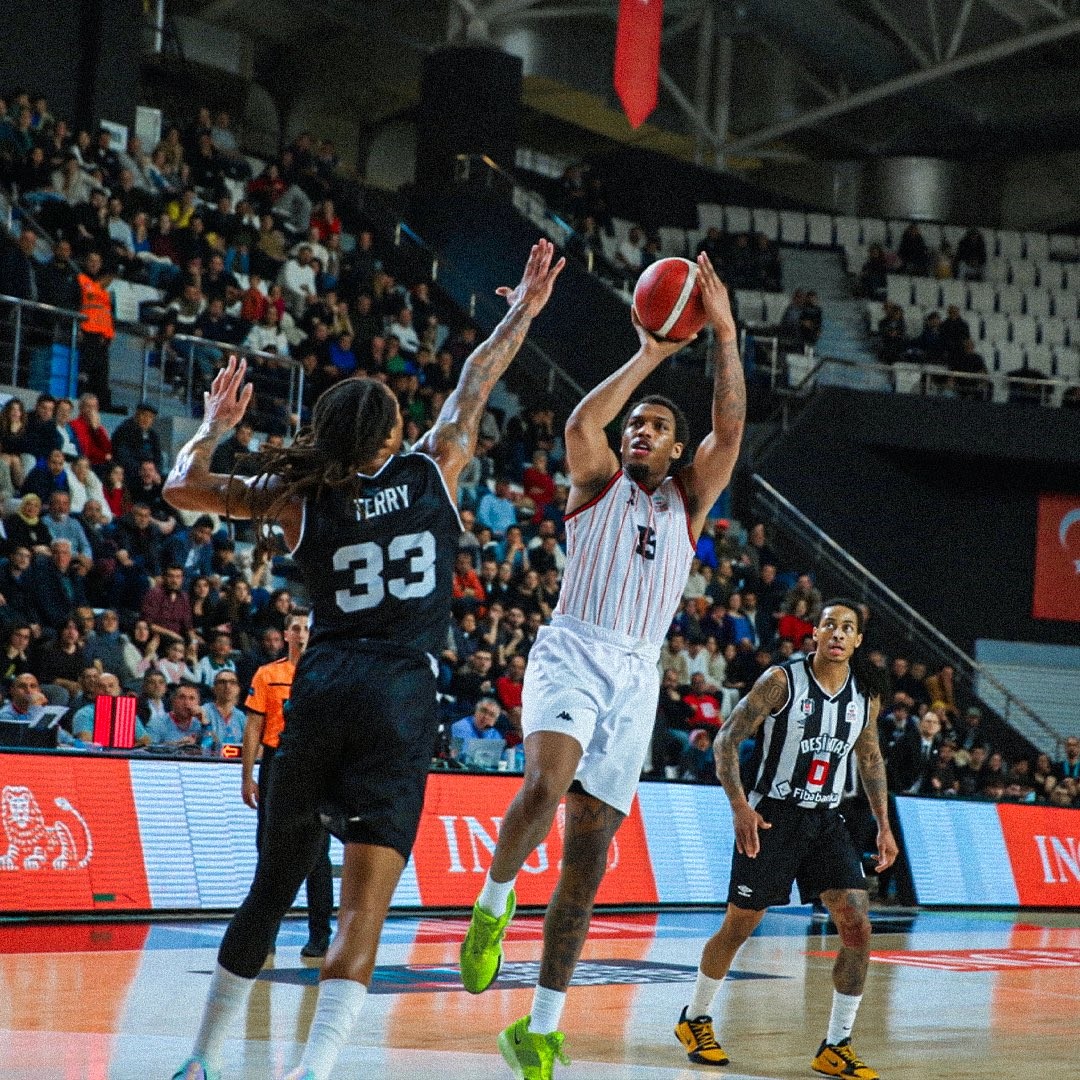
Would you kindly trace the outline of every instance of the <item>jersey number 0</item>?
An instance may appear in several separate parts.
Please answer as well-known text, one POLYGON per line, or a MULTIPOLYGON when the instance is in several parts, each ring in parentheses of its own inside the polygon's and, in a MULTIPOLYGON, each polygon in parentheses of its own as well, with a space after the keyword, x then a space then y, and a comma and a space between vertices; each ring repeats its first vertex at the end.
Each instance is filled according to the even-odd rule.
POLYGON ((371 541, 341 547, 334 553, 333 566, 336 571, 353 571, 352 588, 336 590, 336 603, 343 612, 351 613, 376 607, 388 592, 395 599, 404 600, 426 597, 435 588, 435 540, 430 531, 396 536, 387 546, 385 558, 381 544, 371 541), (384 567, 387 562, 397 562, 408 559, 408 577, 398 576, 384 579, 384 567))

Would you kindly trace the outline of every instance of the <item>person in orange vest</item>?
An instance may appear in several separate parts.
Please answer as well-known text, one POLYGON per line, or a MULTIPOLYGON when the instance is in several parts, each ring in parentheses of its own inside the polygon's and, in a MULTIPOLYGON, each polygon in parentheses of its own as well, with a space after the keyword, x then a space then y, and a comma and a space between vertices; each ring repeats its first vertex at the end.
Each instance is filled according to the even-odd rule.
POLYGON ((78 280, 82 295, 81 312, 85 316, 79 337, 80 379, 83 389, 97 396, 100 408, 108 411, 111 403, 108 373, 108 354, 115 332, 113 320, 111 297, 102 283, 104 277, 102 255, 92 250, 84 259, 84 272, 79 274, 78 280))

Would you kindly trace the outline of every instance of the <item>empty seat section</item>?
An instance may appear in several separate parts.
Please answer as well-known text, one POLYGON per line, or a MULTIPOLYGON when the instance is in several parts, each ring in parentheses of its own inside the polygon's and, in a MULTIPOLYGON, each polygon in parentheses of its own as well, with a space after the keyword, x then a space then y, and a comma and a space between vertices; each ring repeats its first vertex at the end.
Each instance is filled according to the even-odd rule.
POLYGON ((807 240, 809 244, 819 246, 831 246, 833 242, 833 219, 828 214, 812 213, 806 214, 807 240))
POLYGON ((779 237, 779 215, 777 211, 771 209, 757 208, 752 213, 753 232, 764 234, 770 241, 776 241, 779 237))
POLYGON ((779 236, 782 243, 801 245, 807 242, 807 215, 800 212, 784 211, 779 214, 779 236))

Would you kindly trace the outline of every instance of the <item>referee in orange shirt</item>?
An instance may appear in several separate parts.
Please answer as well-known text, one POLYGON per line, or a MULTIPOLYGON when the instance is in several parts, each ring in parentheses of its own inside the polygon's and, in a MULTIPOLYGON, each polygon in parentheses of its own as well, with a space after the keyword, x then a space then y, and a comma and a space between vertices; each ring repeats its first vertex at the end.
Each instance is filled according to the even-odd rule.
MULTIPOLYGON (((265 813, 264 804, 269 781, 270 767, 277 750, 284 725, 284 704, 288 700, 297 664, 307 644, 309 631, 307 613, 294 611, 289 614, 284 635, 288 648, 287 657, 262 666, 255 672, 245 705, 248 719, 245 727, 242 754, 242 794, 244 802, 258 812, 256 844, 261 849, 265 813), (254 780, 254 768, 257 758, 260 762, 258 781, 254 780)), ((330 922, 333 906, 333 877, 329 854, 329 833, 324 832, 323 851, 306 881, 309 939, 300 952, 305 957, 320 958, 326 955, 331 936, 330 922)))

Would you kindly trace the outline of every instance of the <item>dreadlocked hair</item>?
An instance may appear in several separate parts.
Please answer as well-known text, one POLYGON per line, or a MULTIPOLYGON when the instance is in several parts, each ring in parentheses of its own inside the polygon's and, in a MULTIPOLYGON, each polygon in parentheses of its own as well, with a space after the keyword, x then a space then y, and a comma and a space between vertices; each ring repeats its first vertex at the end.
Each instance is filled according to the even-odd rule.
MULTIPOLYGON (((878 697, 883 703, 887 700, 889 688, 886 675, 869 660, 869 651, 864 642, 852 654, 849 663, 856 689, 868 698, 878 697)), ((861 636, 864 630, 864 606, 850 599, 844 598, 833 598, 823 602, 822 612, 831 607, 842 607, 852 611, 855 616, 857 631, 861 636)))
POLYGON ((256 471, 250 483, 257 489, 266 490, 271 480, 277 479, 272 499, 259 502, 253 515, 257 535, 262 533, 264 526, 275 519, 286 502, 294 498, 319 497, 327 490, 359 490, 357 470, 371 462, 390 436, 398 416, 396 399, 382 383, 368 378, 349 378, 336 383, 320 396, 313 409, 310 426, 301 429, 290 446, 243 456, 237 463, 250 463, 256 471))

